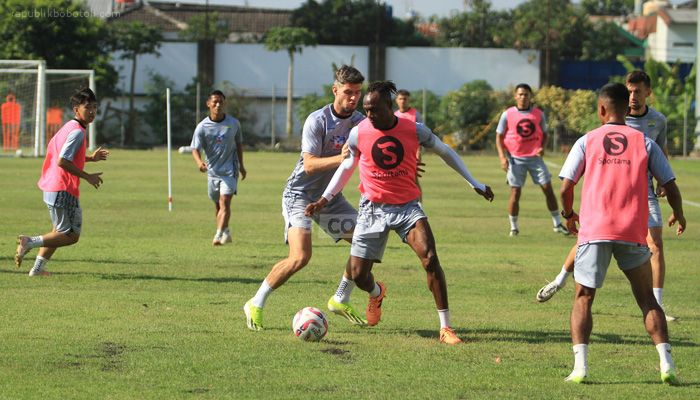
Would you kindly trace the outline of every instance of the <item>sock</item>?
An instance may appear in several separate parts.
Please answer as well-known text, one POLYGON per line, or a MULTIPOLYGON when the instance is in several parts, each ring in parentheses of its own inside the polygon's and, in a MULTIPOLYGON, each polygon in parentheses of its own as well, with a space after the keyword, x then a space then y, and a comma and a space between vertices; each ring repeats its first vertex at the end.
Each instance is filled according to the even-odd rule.
POLYGON ((558 210, 557 210, 549 212, 551 213, 553 225, 555 228, 561 224, 560 213, 560 211, 558 210))
POLYGON ((230 235, 230 232, 229 227, 225 227, 227 228, 224 228, 222 232, 226 234, 230 235))
POLYGON ((341 303, 345 303, 349 302, 351 293, 355 286, 355 282, 354 281, 343 276, 340 282, 336 292, 333 297, 335 301, 341 303))
POLYGON ((518 216, 515 216, 509 215, 509 221, 511 226, 511 230, 519 230, 518 227, 518 216))
POLYGON ((675 365, 672 358, 671 351, 671 345, 668 343, 659 343, 656 347, 658 353, 660 358, 660 369, 662 372, 666 372, 670 369, 675 369, 675 365))
POLYGON ((27 247, 31 249, 44 246, 43 245, 43 237, 41 236, 33 236, 35 237, 30 237, 30 238, 27 244, 27 247))
POLYGON ((566 267, 562 267, 561 271, 557 276, 554 281, 560 288, 564 287, 566 283, 566 280, 571 273, 566 270, 566 267))
POLYGON ((663 294, 663 288, 653 288, 653 292, 654 296, 655 297, 657 302, 660 306, 664 303, 662 302, 663 294))
POLYGON ((441 329, 444 328, 450 327, 450 316, 448 308, 443 310, 437 310, 438 312, 439 317, 440 321, 440 325, 441 329))
POLYGON ((47 263, 48 263, 48 259, 45 258, 40 256, 37 256, 33 267, 28 274, 33 275, 38 274, 44 270, 47 263))
POLYGON ((216 235, 219 236, 222 234, 222 230, 221 229, 217 229, 216 231, 216 235))
POLYGON ((272 293, 273 290, 265 279, 261 284, 261 285, 256 294, 251 300, 252 305, 263 309, 268 296, 272 293))
POLYGON ((573 350, 575 358, 574 370, 582 370, 587 371, 587 360, 588 344, 578 344, 573 346, 573 350))
POLYGON ((375 282, 374 287, 369 293, 370 297, 378 297, 381 293, 381 288, 375 282))

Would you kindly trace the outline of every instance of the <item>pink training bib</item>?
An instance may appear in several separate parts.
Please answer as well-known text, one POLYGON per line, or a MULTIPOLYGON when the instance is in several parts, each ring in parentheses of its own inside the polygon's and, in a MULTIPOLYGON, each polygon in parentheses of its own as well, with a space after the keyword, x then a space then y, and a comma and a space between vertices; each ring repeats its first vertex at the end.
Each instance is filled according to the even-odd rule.
MULTIPOLYGON (((85 129, 75 120, 70 120, 56 133, 50 141, 47 147, 47 154, 43 164, 41 177, 38 183, 39 188, 47 192, 66 191, 78 199, 80 194, 79 190, 80 178, 69 173, 59 166, 58 164, 61 151, 68 137, 68 134, 79 129, 85 134, 85 129)), ((84 138, 82 145, 72 161, 79 169, 83 170, 85 165, 86 143, 86 138, 84 138)))
POLYGON ((536 156, 538 152, 542 147, 542 143, 544 135, 541 128, 542 116, 542 111, 534 106, 528 113, 522 113, 515 107, 511 107, 506 111, 507 123, 507 128, 504 138, 504 144, 509 153, 515 157, 531 157, 536 156))

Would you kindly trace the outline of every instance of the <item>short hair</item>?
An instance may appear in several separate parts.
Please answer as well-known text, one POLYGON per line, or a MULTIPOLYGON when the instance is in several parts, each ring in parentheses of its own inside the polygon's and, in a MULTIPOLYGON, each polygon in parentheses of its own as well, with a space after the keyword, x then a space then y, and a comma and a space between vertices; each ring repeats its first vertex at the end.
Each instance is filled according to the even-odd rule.
POLYGON ((83 104, 96 103, 96 97, 94 92, 90 88, 86 87, 81 87, 83 88, 76 89, 70 99, 71 107, 77 107, 83 104))
POLYGON ((363 75, 355 68, 351 66, 346 65, 342 65, 335 73, 335 83, 340 85, 347 84, 362 84, 365 79, 363 75))
POLYGON ((370 83, 367 90, 367 94, 374 92, 379 93, 381 98, 382 98, 390 104, 391 104, 392 100, 392 95, 394 95, 398 92, 395 85, 392 81, 388 80, 386 81, 377 81, 370 83))
POLYGON ((225 100, 226 98, 224 94, 221 90, 212 90, 209 94, 207 98, 208 99, 212 96, 220 96, 225 100))
POLYGON ((651 80, 648 74, 641 70, 634 70, 627 74, 625 79, 626 83, 630 83, 634 84, 639 83, 644 83, 647 88, 651 88, 651 80))
POLYGON ((408 90, 404 89, 399 89, 397 92, 397 96, 403 96, 410 97, 410 92, 408 90))
POLYGON ((626 86, 620 83, 608 83, 601 88, 599 94, 598 99, 608 104, 614 108, 616 112, 624 115, 627 112, 629 104, 629 92, 626 86))
POLYGON ((519 83, 515 88, 515 90, 513 91, 517 92, 519 88, 520 89, 524 89, 531 93, 531 94, 533 93, 532 89, 529 84, 523 83, 519 83))

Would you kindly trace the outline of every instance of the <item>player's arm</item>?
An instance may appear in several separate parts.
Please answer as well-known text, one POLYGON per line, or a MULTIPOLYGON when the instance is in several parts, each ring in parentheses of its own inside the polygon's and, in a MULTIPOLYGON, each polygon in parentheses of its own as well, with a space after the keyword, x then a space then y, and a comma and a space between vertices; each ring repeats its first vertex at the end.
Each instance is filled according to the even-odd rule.
POLYGON ((311 175, 322 172, 338 168, 348 154, 348 148, 346 143, 343 147, 339 155, 327 157, 321 157, 305 152, 303 154, 303 158, 304 170, 307 175, 311 175))
POLYGON ((88 162, 94 162, 106 160, 108 155, 109 155, 109 151, 107 149, 103 149, 101 145, 91 154, 93 155, 86 156, 85 161, 88 162))
POLYGON ((204 133, 200 123, 196 128, 194 132, 191 144, 192 150, 192 155, 195 163, 198 169, 202 172, 207 172, 207 164, 202 160, 201 156, 200 151, 204 137, 204 133))
POLYGON ((577 183, 565 177, 562 181, 560 196, 562 207, 561 215, 566 221, 566 226, 569 231, 575 235, 579 232, 576 225, 579 219, 578 214, 573 210, 574 196, 574 188, 577 183))
POLYGON ((416 126, 420 144, 432 150, 442 158, 445 163, 462 176, 477 193, 489 201, 493 201, 494 195, 490 187, 485 185, 474 178, 467 167, 457 153, 443 142, 426 127, 421 124, 416 126))
POLYGON ((302 132, 302 141, 301 145, 303 161, 304 171, 307 175, 311 175, 331 170, 336 170, 343 160, 347 155, 347 146, 343 146, 341 153, 335 156, 321 157, 323 150, 323 139, 325 135, 325 128, 322 122, 310 115, 305 121, 302 132))
POLYGON ((203 161, 200 154, 200 150, 196 148, 193 148, 192 153, 194 161, 198 168, 201 172, 206 172, 207 170, 207 163, 203 161))
POLYGON ((574 188, 585 170, 585 152, 586 134, 575 142, 570 151, 559 174, 560 179, 562 179, 562 184, 560 192, 560 198, 562 206, 561 216, 566 220, 567 229, 574 234, 579 233, 575 223, 578 221, 578 214, 573 210, 574 196, 574 188))
POLYGON ((61 168, 73 175, 85 180, 97 189, 102 182, 101 172, 95 173, 88 173, 78 167, 74 164, 73 160, 79 149, 83 146, 84 138, 84 132, 77 130, 68 134, 68 137, 61 150, 57 164, 61 168))
POLYGON ((646 138, 646 144, 648 152, 648 164, 649 170, 657 181, 661 183, 664 188, 669 204, 673 211, 668 221, 669 226, 673 226, 677 221, 678 225, 676 232, 678 236, 686 230, 686 222, 683 211, 682 202, 682 197, 679 189, 675 181, 675 177, 668 161, 665 157, 662 149, 654 142, 646 138))
POLYGON ((496 131, 496 147, 500 163, 501 169, 507 172, 508 168, 508 161, 506 157, 506 152, 504 142, 504 138, 507 127, 507 116, 506 112, 503 112, 500 118, 496 131))
POLYGON ((244 180, 246 178, 247 172, 244 166, 243 156, 243 152, 242 133, 240 123, 238 123, 238 129, 236 137, 236 150, 238 159, 239 167, 239 171, 241 176, 241 180, 244 180))
MULTIPOLYGON (((663 125, 658 136, 657 137, 656 142, 662 150, 667 160, 669 159, 669 153, 667 145, 667 121, 663 118, 663 125)), ((662 184, 657 179, 656 192, 657 197, 665 197, 666 193, 664 188, 662 184)))
POLYGON ((540 123, 540 127, 542 131, 543 135, 542 139, 541 146, 538 152, 538 156, 543 157, 544 155, 548 137, 547 132, 547 125, 544 113, 542 113, 542 117, 540 123))

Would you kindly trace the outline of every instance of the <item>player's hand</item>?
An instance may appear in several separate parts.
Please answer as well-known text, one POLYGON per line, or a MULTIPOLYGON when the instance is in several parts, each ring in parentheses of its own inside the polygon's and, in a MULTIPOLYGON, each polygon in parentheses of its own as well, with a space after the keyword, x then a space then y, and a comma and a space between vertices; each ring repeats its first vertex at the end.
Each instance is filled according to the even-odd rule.
POLYGON ((537 154, 539 157, 543 157, 545 153, 545 151, 544 147, 542 147, 538 149, 537 154))
POLYGON ((201 172, 207 172, 207 163, 203 162, 201 162, 199 166, 200 173, 201 172))
POLYGON ((656 189, 656 196, 659 197, 665 197, 666 195, 666 190, 663 186, 659 185, 658 185, 656 189))
POLYGON ((489 186, 485 186, 485 190, 482 191, 482 190, 478 188, 474 188, 475 191, 480 195, 490 202, 492 202, 494 198, 494 194, 489 186))
POLYGON ((109 151, 106 149, 102 148, 102 146, 99 146, 93 153, 91 157, 92 161, 97 162, 95 161, 99 161, 106 160, 108 155, 109 155, 109 151))
POLYGON ((426 171, 420 167, 424 167, 426 164, 420 161, 417 163, 417 167, 416 172, 418 178, 422 178, 424 172, 426 171))
POLYGON ((677 221, 678 225, 678 226, 676 230, 676 234, 679 236, 680 235, 685 231, 686 227, 686 220, 684 216, 682 215, 678 217, 676 217, 675 213, 672 213, 670 217, 669 218, 668 223, 669 227, 670 227, 676 224, 677 221))
POLYGON ((310 217, 321 210, 328 202, 327 198, 321 197, 318 201, 311 203, 306 207, 305 212, 306 217, 310 217))
POLYGON ((346 142, 343 146, 341 150, 341 159, 343 159, 343 160, 349 157, 350 156, 350 152, 348 143, 346 142))
POLYGON ((575 236, 577 236, 578 232, 577 223, 579 221, 579 217, 577 213, 574 212, 571 216, 570 218, 566 219, 566 227, 569 231, 569 232, 575 236))
POLYGON ((245 180, 247 173, 245 167, 241 166, 240 165, 239 170, 241 176, 241 180, 245 180))
POLYGON ((502 170, 506 172, 508 171, 508 160, 505 158, 501 158, 500 161, 500 165, 502 170))
POLYGON ((101 179, 102 172, 97 172, 99 173, 87 174, 87 176, 86 181, 91 185, 97 189, 103 182, 102 177, 101 179))

